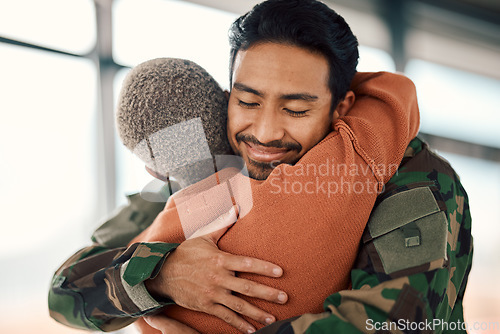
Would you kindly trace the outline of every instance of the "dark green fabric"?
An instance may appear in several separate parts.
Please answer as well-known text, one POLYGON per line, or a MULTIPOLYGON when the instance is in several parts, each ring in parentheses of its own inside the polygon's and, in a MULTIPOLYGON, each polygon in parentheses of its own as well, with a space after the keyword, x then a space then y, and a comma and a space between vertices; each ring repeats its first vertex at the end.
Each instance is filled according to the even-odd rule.
POLYGON ((112 218, 107 221, 96 230, 91 237, 93 241, 103 246, 110 248, 124 247, 136 236, 149 226, 160 212, 164 209, 166 203, 158 202, 152 202, 144 200, 139 193, 127 196, 129 204, 121 208, 114 214, 112 218))

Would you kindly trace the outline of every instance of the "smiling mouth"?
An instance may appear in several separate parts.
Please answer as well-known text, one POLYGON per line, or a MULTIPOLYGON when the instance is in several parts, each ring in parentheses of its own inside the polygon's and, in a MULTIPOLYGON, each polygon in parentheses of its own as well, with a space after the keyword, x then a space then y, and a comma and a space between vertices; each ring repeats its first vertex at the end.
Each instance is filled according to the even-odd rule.
POLYGON ((285 148, 267 147, 247 142, 243 142, 246 145, 248 156, 253 160, 261 162, 270 163, 274 161, 278 161, 285 157, 289 150, 285 148))

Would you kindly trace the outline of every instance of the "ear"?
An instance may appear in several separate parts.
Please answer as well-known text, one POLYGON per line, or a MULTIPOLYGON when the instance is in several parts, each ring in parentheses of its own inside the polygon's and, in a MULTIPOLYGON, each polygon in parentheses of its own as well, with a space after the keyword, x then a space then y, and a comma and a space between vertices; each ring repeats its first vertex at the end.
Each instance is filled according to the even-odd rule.
POLYGON ((355 96, 354 92, 350 90, 346 94, 343 100, 339 102, 334 112, 334 120, 339 117, 341 117, 345 116, 354 104, 355 100, 355 96))

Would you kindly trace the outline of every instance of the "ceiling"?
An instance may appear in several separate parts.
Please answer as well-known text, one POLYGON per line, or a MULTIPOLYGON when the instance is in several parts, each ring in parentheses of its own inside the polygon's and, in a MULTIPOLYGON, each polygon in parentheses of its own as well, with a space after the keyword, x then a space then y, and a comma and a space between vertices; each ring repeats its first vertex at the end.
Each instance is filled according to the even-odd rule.
POLYGON ((471 8, 475 8, 480 11, 484 11, 497 16, 497 20, 499 20, 500 12, 500 1, 496 0, 454 0, 464 6, 470 6, 471 8))

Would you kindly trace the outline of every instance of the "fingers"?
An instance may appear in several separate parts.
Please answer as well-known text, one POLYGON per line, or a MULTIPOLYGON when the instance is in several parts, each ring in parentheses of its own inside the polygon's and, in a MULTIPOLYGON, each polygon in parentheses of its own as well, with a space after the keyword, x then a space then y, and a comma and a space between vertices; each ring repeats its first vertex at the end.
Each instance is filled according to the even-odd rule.
POLYGON ((223 320, 243 333, 253 333, 257 330, 253 326, 240 317, 234 312, 228 308, 221 305, 215 304, 211 310, 213 315, 223 320))
POLYGON ((150 316, 144 317, 144 320, 152 327, 162 332, 162 334, 198 334, 200 333, 191 328, 175 320, 166 317, 161 315, 157 315, 155 316, 150 316))
MULTIPOLYGON (((225 287, 227 290, 237 292, 243 295, 269 301, 275 303, 282 304, 286 303, 288 298, 286 293, 282 291, 245 279, 235 277, 227 280, 225 287)), ((269 315, 262 315, 264 312, 261 311, 261 318, 266 319, 269 315)), ((253 317, 249 314, 245 314, 254 319, 262 322, 261 319, 253 317)), ((228 305, 227 306, 233 309, 235 308, 228 305)), ((241 314, 237 309, 234 310, 241 314)))
MULTIPOLYGON (((185 241, 166 260, 158 276, 147 285, 148 289, 160 295, 165 295, 174 300, 179 306, 216 316, 245 333, 251 333, 255 329, 241 317, 246 316, 266 325, 275 321, 274 316, 231 293, 232 292, 281 304, 287 302, 287 295, 282 291, 248 280, 235 276, 235 272, 245 272, 274 278, 282 276, 283 270, 278 266, 269 262, 249 257, 233 255, 219 250, 211 238, 217 238, 217 233, 224 234, 224 227, 211 234, 185 241), (150 283, 156 281, 160 282, 156 284, 150 283)), ((236 210, 232 210, 212 226, 219 227, 223 226, 236 217, 236 210)), ((168 322, 169 326, 177 326, 180 324, 168 322)))
POLYGON ((259 322, 263 324, 268 325, 272 323, 276 320, 274 316, 260 309, 240 298, 231 294, 227 294, 227 297, 223 300, 222 304, 236 312, 238 314, 244 315, 259 322))
POLYGON ((283 274, 283 270, 278 266, 272 263, 258 259, 249 257, 233 255, 225 253, 228 255, 223 259, 225 269, 236 272, 243 272, 252 273, 265 276, 272 277, 279 277, 283 274))

